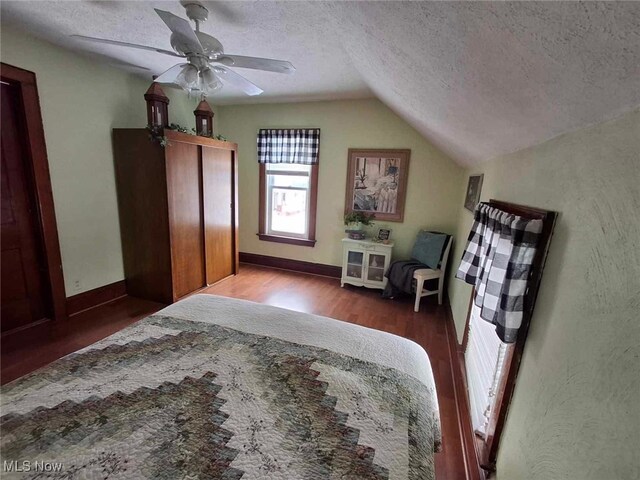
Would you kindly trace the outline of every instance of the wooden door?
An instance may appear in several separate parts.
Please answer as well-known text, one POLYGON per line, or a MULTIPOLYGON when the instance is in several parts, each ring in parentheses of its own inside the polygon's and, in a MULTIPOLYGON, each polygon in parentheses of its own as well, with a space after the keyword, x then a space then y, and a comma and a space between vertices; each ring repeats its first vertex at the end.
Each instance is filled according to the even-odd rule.
POLYGON ((206 263, 206 281, 208 285, 212 284, 234 273, 235 268, 234 233, 233 170, 233 152, 229 150, 202 146, 202 153, 204 229, 206 263))
POLYGON ((202 204, 202 184, 199 151, 198 145, 180 142, 173 142, 165 148, 171 248, 173 288, 174 300, 205 286, 204 236, 203 231, 202 204))
POLYGON ((3 82, 1 86, 1 166, 0 170, 1 188, 1 328, 3 332, 35 322, 44 318, 51 318, 51 303, 46 276, 47 271, 39 223, 33 175, 26 145, 27 138, 18 88, 3 82))

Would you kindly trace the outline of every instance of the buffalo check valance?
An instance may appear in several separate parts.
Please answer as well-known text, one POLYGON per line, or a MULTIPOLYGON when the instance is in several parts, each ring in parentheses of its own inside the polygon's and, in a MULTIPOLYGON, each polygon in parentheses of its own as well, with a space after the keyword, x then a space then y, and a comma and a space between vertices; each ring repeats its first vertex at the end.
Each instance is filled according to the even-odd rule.
POLYGON ((257 138, 257 154, 259 163, 286 163, 312 165, 318 163, 319 155, 320 129, 260 129, 257 138))
POLYGON ((479 204, 474 213, 474 221, 456 277, 475 287, 475 303, 480 309, 480 317, 496 326, 496 331, 502 342, 511 343, 516 341, 517 333, 522 321, 527 283, 542 229, 542 221, 509 214, 486 204, 479 204))

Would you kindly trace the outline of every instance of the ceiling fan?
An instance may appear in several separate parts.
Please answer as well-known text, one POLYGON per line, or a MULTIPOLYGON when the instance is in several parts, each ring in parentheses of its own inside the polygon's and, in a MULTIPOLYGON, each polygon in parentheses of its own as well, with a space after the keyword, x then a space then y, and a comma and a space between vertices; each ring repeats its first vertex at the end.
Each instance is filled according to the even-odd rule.
POLYGON ((154 9, 159 16, 171 31, 170 43, 175 51, 171 51, 153 47, 112 40, 76 35, 71 36, 83 40, 146 50, 181 58, 186 58, 187 63, 177 64, 155 78, 155 82, 177 86, 192 94, 209 95, 221 88, 224 83, 238 87, 246 94, 252 96, 262 94, 263 90, 241 75, 228 68, 233 67, 253 69, 281 73, 291 74, 295 72, 294 66, 289 61, 226 54, 221 43, 216 38, 200 31, 200 23, 208 19, 208 9, 197 0, 180 0, 181 5, 185 8, 187 17, 195 23, 194 31, 188 21, 167 11, 154 9))

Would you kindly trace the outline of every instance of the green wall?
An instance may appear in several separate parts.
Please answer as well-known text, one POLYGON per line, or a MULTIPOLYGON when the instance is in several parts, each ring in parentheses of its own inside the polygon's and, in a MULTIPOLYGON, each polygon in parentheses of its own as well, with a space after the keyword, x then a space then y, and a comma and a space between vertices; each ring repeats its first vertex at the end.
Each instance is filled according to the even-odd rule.
POLYGON ((456 227, 458 196, 464 171, 428 142, 423 137, 378 100, 361 100, 332 101, 285 104, 267 104, 218 107, 222 117, 220 130, 228 139, 239 144, 240 251, 334 265, 341 265, 342 249, 340 239, 344 237, 343 217, 344 213, 347 166, 347 152, 349 148, 410 148, 411 154, 404 222, 376 222, 372 230, 385 226, 393 229, 392 238, 395 242, 394 258, 408 258, 417 232, 422 226, 453 233, 456 227), (321 131, 316 244, 314 248, 279 244, 257 239, 259 206, 258 185, 259 170, 256 155, 256 136, 259 128, 319 127, 321 131))
MULTIPOLYGON (((498 457, 498 480, 538 479, 623 480, 640 477, 636 448, 640 443, 640 409, 637 404, 640 393, 640 325, 638 313, 640 305, 640 114, 639 110, 612 121, 555 138, 541 145, 498 158, 466 173, 484 173, 482 200, 493 198, 558 211, 559 215, 526 345, 517 383, 498 457)), ((471 287, 451 277, 449 294, 459 340, 463 333, 471 287)), ((472 213, 460 208, 457 232, 458 239, 466 238, 472 223, 472 213)), ((455 251, 453 274, 464 249, 465 241, 458 241, 455 251)), ((460 190, 457 205, 462 203, 464 192, 460 190)))
MULTIPOLYGON (((115 127, 146 127, 146 108, 143 96, 152 79, 146 80, 24 34, 19 30, 2 25, 0 51, 2 62, 31 71, 36 72, 59 233, 66 292, 68 296, 124 279, 112 151, 111 130, 115 127)), ((195 126, 194 116, 195 100, 188 100, 184 93, 166 87, 165 91, 170 98, 170 120, 191 127, 195 126)))

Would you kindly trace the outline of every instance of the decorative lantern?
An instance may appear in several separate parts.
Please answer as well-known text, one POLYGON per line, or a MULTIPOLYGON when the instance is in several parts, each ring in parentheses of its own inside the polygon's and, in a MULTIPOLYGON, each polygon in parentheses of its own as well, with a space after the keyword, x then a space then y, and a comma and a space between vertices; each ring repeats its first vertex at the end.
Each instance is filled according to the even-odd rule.
POLYGON ((147 91, 144 96, 147 104, 147 115, 148 125, 159 127, 169 127, 168 110, 169 99, 166 96, 158 83, 153 82, 147 91))
POLYGON ((204 98, 198 105, 194 112, 196 120, 196 131, 198 135, 209 137, 212 137, 213 133, 213 120, 214 114, 209 104, 208 104, 204 98))

